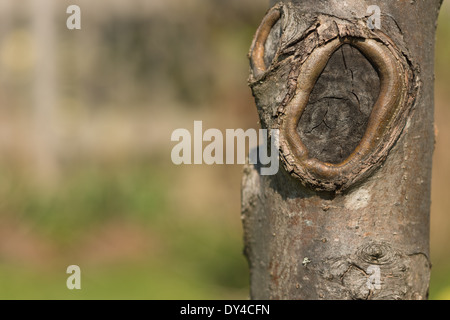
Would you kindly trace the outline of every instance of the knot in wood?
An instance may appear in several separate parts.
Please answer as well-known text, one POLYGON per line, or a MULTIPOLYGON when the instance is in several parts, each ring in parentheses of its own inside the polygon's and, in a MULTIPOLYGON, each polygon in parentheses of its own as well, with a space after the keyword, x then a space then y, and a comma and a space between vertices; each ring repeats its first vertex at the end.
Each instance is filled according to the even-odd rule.
POLYGON ((255 35, 250 52, 251 70, 250 83, 259 111, 262 126, 269 129, 279 129, 280 158, 286 171, 305 185, 315 190, 340 192, 365 179, 385 161, 391 149, 400 137, 418 93, 419 83, 417 72, 405 52, 403 43, 395 43, 384 31, 368 29, 365 18, 349 20, 323 14, 313 18, 304 15, 299 6, 288 3, 275 5, 263 20, 255 35), (342 75, 335 76, 343 69, 342 75))
POLYGON ((387 243, 383 242, 371 242, 364 245, 358 250, 357 255, 361 260, 370 264, 382 265, 386 265, 392 263, 396 260, 400 254, 387 243))

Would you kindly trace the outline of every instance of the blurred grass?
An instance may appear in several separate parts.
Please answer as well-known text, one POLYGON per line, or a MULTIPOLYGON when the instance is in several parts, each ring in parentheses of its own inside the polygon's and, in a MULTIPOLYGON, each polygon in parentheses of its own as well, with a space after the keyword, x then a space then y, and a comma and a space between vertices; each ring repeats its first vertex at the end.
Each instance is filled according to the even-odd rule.
MULTIPOLYGON (((2 203, 2 210, 16 213, 10 217, 32 226, 29 233, 44 235, 47 243, 58 244, 43 264, 30 261, 0 260, 0 299, 246 299, 248 295, 248 270, 242 251, 242 242, 240 230, 236 225, 221 217, 220 209, 210 207, 217 212, 204 212, 197 216, 190 216, 188 207, 185 212, 176 212, 180 207, 171 203, 170 184, 177 181, 177 171, 173 172, 163 164, 156 166, 144 162, 135 165, 93 166, 88 170, 84 165, 79 173, 74 169, 63 179, 64 183, 49 194, 17 176, 3 177, 0 189, 0 198, 9 200, 2 203), (126 251, 110 260, 97 259, 96 254, 101 255, 105 252, 86 254, 82 251, 95 246, 91 239, 102 238, 101 226, 115 219, 120 222, 115 232, 121 232, 120 226, 129 223, 139 226, 138 232, 149 235, 143 242, 153 243, 157 248, 147 248, 139 252, 137 258, 128 256, 126 251), (82 271, 82 290, 69 291, 65 285, 66 278, 65 269, 70 264, 79 264, 82 271), (85 243, 86 234, 92 234, 85 243), (210 218, 216 214, 220 219, 210 218)), ((440 264, 433 270, 430 299, 448 299, 450 285, 449 264, 440 264)), ((104 241, 114 246, 114 241, 107 237, 104 241)))
POLYGON ((245 298, 246 290, 216 286, 212 283, 204 280, 203 275, 193 272, 183 274, 167 265, 163 267, 156 267, 151 263, 146 264, 123 266, 122 267, 89 269, 89 272, 82 272, 81 290, 68 290, 65 284, 68 275, 63 272, 36 273, 27 268, 0 267, 0 273, 9 276, 0 278, 0 285, 3 289, 0 293, 0 299, 109 299, 141 299, 167 300, 178 299, 222 299, 245 298))
POLYGON ((50 194, 26 184, 16 177, 1 182, 9 188, 1 188, 0 197, 9 201, 3 203, 3 210, 16 213, 10 219, 18 220, 31 226, 29 233, 44 235, 46 243, 57 244, 43 265, 38 263, 26 265, 22 262, 0 261, 0 299, 69 299, 73 298, 90 299, 189 299, 246 298, 248 281, 246 263, 242 254, 240 233, 234 225, 223 221, 213 222, 175 212, 176 208, 169 203, 169 184, 177 179, 162 165, 157 167, 143 163, 138 165, 109 168, 83 168, 81 173, 74 171, 63 179, 64 183, 50 194), (109 237, 122 232, 121 226, 129 224, 139 226, 136 230, 143 235, 137 246, 146 245, 135 257, 129 257, 129 247, 123 248, 123 256, 117 253, 119 248, 114 247, 115 241, 109 237), (90 251, 96 240, 102 241, 102 226, 115 219, 119 221, 118 225, 104 241, 112 247, 113 259, 97 259, 105 253, 104 246, 99 247, 103 252, 84 254, 83 247, 90 251), (65 286, 65 268, 72 264, 80 265, 82 272, 82 291, 70 292, 65 286))

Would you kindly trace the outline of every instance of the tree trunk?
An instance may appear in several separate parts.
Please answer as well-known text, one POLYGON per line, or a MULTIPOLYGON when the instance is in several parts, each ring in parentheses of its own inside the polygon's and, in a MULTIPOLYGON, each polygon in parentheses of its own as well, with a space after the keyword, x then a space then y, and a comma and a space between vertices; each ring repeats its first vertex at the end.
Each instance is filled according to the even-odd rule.
POLYGON ((59 174, 59 168, 57 160, 58 134, 56 130, 57 121, 56 94, 57 89, 56 68, 56 27, 54 23, 54 12, 56 0, 42 0, 40 1, 34 1, 30 7, 30 14, 32 14, 34 43, 35 65, 33 84, 33 109, 32 116, 34 134, 33 139, 35 171, 34 170, 38 184, 45 187, 53 185, 57 179, 59 174))
POLYGON ((244 170, 242 193, 242 216, 244 227, 245 253, 250 264, 251 299, 427 299, 431 265, 429 255, 429 223, 431 164, 434 141, 433 109, 434 83, 433 63, 436 21, 442 0, 413 1, 359 0, 303 0, 274 4, 258 28, 250 52, 251 67, 250 82, 263 128, 279 130, 280 169, 276 175, 266 176, 260 174, 260 165, 247 165, 244 170), (381 16, 377 22, 377 8, 370 5, 379 6, 381 16))

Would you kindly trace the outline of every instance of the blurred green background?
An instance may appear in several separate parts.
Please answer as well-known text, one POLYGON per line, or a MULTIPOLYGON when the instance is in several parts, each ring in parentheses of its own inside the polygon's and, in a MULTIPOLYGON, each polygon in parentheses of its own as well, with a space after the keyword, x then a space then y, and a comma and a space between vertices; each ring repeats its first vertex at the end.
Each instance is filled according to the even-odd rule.
MULTIPOLYGON (((248 62, 246 55, 254 33, 268 7, 268 0, 156 0, 110 1, 2 0, 0 4, 0 299, 248 299, 248 268, 242 253, 242 231, 240 217, 240 185, 242 166, 174 166, 170 158, 172 131, 178 128, 193 129, 193 120, 203 120, 203 128, 258 128, 257 113, 250 90, 247 86, 248 62), (72 32, 66 28, 66 8, 72 4, 80 5, 82 12, 82 30, 72 32), (82 272, 82 291, 66 289, 66 268, 73 264, 79 265, 82 272)), ((439 132, 434 158, 432 221, 432 299, 450 299, 450 217, 446 214, 450 205, 448 190, 450 154, 450 105, 450 3, 444 3, 439 22, 436 61, 436 122, 439 132)))

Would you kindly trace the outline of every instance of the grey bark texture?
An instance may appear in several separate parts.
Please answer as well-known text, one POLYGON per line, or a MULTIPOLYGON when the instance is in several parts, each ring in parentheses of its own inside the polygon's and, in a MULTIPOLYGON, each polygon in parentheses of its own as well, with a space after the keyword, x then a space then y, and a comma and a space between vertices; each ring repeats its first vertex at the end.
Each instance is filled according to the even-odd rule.
MULTIPOLYGON (((431 161, 435 138, 433 116, 434 100, 434 52, 436 21, 442 0, 389 1, 385 0, 304 0, 300 1, 284 1, 279 7, 296 13, 284 16, 288 21, 274 23, 265 43, 264 61, 268 71, 261 77, 252 60, 250 81, 263 128, 278 128, 279 118, 286 116, 280 111, 292 98, 291 88, 298 86, 292 76, 298 77, 294 65, 300 61, 305 39, 320 28, 317 18, 321 16, 349 22, 343 26, 335 22, 340 38, 344 32, 357 38, 357 32, 352 30, 351 24, 368 19, 367 7, 375 4, 381 8, 381 33, 388 35, 410 66, 415 82, 406 94, 412 106, 399 118, 399 134, 377 160, 369 164, 374 167, 355 183, 336 185, 336 190, 315 188, 296 177, 285 163, 275 176, 261 176, 259 165, 245 165, 242 187, 242 216, 244 228, 245 253, 250 266, 250 294, 252 299, 427 299, 431 265, 429 251, 431 161), (275 55, 286 31, 301 35, 285 48, 282 55, 275 55), (289 49, 299 43, 296 50, 290 53, 289 49)), ((380 72, 360 52, 350 45, 343 45, 333 53, 311 92, 308 103, 298 123, 298 134, 312 157, 324 162, 340 163, 356 148, 368 126, 372 108, 380 92, 380 72)))

